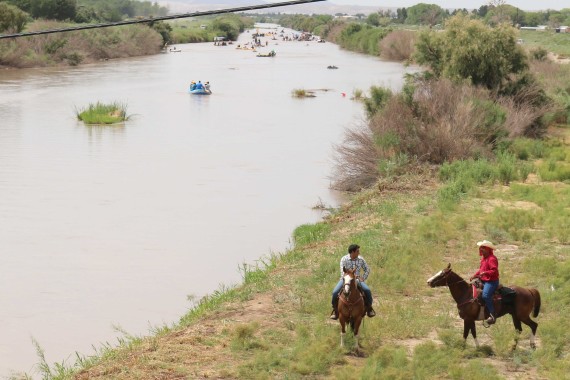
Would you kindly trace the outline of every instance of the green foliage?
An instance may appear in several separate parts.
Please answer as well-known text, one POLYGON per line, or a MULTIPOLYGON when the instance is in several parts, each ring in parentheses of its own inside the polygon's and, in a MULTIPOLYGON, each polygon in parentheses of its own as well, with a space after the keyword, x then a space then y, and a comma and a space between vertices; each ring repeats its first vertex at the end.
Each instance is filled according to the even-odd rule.
POLYGON ((318 30, 323 31, 328 24, 332 22, 333 18, 331 15, 316 15, 310 16, 299 14, 292 15, 290 14, 284 14, 279 16, 279 24, 285 27, 288 27, 296 30, 309 32, 319 34, 317 35, 322 35, 322 33, 317 33, 318 30))
POLYGON ((118 102, 114 102, 109 104, 105 104, 98 102, 94 104, 92 102, 87 108, 81 109, 76 111, 77 118, 87 124, 112 124, 128 120, 128 117, 126 113, 127 105, 118 102))
POLYGON ((149 1, 127 0, 76 0, 79 6, 75 21, 78 22, 103 22, 101 21, 115 22, 120 21, 126 18, 130 18, 139 16, 143 17, 154 16, 165 16, 168 12, 168 8, 159 5, 158 2, 149 1))
POLYGON ((172 29, 171 25, 162 21, 158 21, 151 24, 151 28, 157 32, 161 35, 164 43, 169 43, 173 40, 172 39, 171 35, 172 29))
POLYGON ((523 71, 527 68, 526 55, 520 46, 516 44, 516 30, 504 24, 492 29, 477 20, 473 20, 461 15, 457 15, 447 21, 444 32, 423 32, 416 46, 415 60, 420 64, 429 66, 436 76, 443 76, 458 81, 467 80, 476 85, 481 85, 491 89, 500 89, 510 76, 523 71))
POLYGON ((519 160, 540 159, 545 155, 546 147, 544 141, 538 139, 522 138, 517 138, 509 145, 508 150, 514 154, 519 160))
POLYGON ((406 24, 417 25, 428 25, 432 26, 441 23, 446 16, 446 12, 439 6, 434 4, 419 3, 411 7, 407 8, 407 13, 406 24))
POLYGON ((375 114, 383 109, 388 101, 392 96, 392 91, 387 88, 372 86, 370 89, 370 96, 364 99, 364 105, 366 113, 368 118, 372 118, 375 114))
POLYGON ((530 49, 530 54, 531 56, 534 60, 543 61, 547 58, 548 52, 547 50, 541 47, 538 47, 531 50, 530 49))
POLYGON ((22 31, 26 25, 29 15, 17 7, 0 1, 0 32, 14 32, 18 33, 22 31))
POLYGON ((323 240, 329 235, 331 230, 329 225, 325 223, 318 223, 316 224, 308 224, 302 225, 296 228, 293 234, 293 238, 296 245, 302 246, 303 245, 312 243, 323 240))
POLYGON ((350 23, 341 32, 337 42, 343 48, 363 53, 377 56, 380 54, 379 43, 390 31, 390 29, 378 28, 374 28, 366 24, 354 23, 350 23))
POLYGON ((30 13, 31 9, 31 5, 33 0, 2 0, 2 2, 18 7, 21 10, 27 13, 30 13))
POLYGON ((60 39, 55 39, 51 41, 48 41, 44 47, 45 51, 49 54, 55 54, 58 50, 62 48, 67 44, 68 40, 66 38, 62 38, 60 39))
POLYGON ((378 27, 379 25, 380 27, 380 17, 379 13, 375 12, 369 14, 366 20, 366 23, 372 26, 378 27))
POLYGON ((222 16, 215 19, 213 21, 209 27, 212 30, 216 31, 217 36, 222 36, 228 39, 233 41, 237 40, 238 35, 245 30, 246 24, 243 18, 237 15, 232 14, 230 15, 222 16))
POLYGON ((73 20, 75 17, 77 9, 77 0, 36 0, 31 3, 30 14, 31 12, 32 17, 59 20, 73 20))

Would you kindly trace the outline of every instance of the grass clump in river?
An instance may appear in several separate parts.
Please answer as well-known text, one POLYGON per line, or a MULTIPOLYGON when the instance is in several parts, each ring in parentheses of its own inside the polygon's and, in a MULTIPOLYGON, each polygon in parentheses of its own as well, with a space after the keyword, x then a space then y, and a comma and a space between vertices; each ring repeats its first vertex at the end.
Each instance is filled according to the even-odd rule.
POLYGON ((296 98, 303 98, 310 97, 314 97, 316 96, 313 91, 302 89, 294 89, 292 92, 292 96, 296 98))
POLYGON ((86 108, 76 110, 76 115, 78 119, 86 124, 112 124, 125 121, 129 119, 126 112, 127 110, 127 105, 122 103, 116 102, 105 104, 98 102, 94 104, 92 103, 86 108))

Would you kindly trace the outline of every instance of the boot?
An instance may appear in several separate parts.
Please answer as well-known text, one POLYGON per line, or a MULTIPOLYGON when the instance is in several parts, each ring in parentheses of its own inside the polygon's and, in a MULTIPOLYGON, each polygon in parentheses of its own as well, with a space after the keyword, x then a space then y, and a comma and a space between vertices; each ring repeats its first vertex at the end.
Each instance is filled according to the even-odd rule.
POLYGON ((332 313, 331 311, 330 319, 333 320, 337 320, 339 318, 338 313, 338 312, 337 308, 333 308, 332 313))
POLYGON ((375 316, 376 314, 373 308, 371 307, 373 306, 369 306, 367 310, 367 316, 371 318, 375 316))
POLYGON ((495 324, 496 320, 495 316, 491 313, 489 314, 489 318, 487 318, 485 322, 489 325, 495 324))

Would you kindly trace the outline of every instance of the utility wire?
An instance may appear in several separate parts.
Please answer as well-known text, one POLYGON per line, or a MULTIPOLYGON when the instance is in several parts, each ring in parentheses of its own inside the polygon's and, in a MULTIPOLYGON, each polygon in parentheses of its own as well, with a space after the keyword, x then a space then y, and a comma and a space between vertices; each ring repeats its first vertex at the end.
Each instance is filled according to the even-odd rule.
POLYGON ((271 3, 259 5, 255 5, 207 11, 201 11, 190 13, 156 17, 152 17, 134 20, 127 20, 118 22, 84 25, 73 27, 47 30, 21 33, 4 35, 0 35, 0 39, 14 38, 38 35, 57 33, 72 31, 110 27, 143 23, 150 23, 158 21, 177 19, 210 15, 249 11, 253 10, 271 8, 309 3, 325 1, 326 0, 295 0, 276 3, 271 3))

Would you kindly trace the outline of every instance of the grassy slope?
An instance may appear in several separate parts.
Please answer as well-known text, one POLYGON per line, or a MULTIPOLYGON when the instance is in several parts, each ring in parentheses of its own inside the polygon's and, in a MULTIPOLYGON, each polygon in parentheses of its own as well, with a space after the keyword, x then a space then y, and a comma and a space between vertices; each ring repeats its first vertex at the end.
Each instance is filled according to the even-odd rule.
MULTIPOLYGON (((437 189, 443 186, 434 180, 433 172, 402 179, 397 187, 386 186, 360 194, 348 205, 318 224, 301 226, 295 232, 297 247, 281 256, 266 259, 267 270, 251 268, 244 270, 245 284, 238 289, 216 292, 193 312, 183 317, 178 328, 158 330, 151 338, 125 340, 123 349, 102 351, 103 359, 96 364, 84 361, 86 368, 75 377, 80 379, 105 378, 137 379, 144 378, 308 378, 475 379, 563 379, 570 371, 569 349, 570 334, 565 326, 570 325, 568 298, 570 294, 570 185, 559 182, 543 182, 533 175, 526 182, 475 188, 456 208, 442 210, 438 205, 437 189), (525 325, 518 349, 512 353, 510 346, 515 336, 510 317, 501 318, 490 330, 477 326, 482 349, 475 350, 471 337, 464 348, 462 342, 462 324, 447 288, 427 288, 425 280, 450 262, 457 273, 466 278, 479 267, 475 241, 488 238, 501 244, 497 253, 503 283, 539 288, 542 295, 542 308, 538 320, 538 350, 529 349, 529 330, 525 325), (361 335, 362 350, 339 349, 339 324, 328 320, 330 292, 338 277, 338 260, 352 241, 360 244, 362 253, 373 269, 368 282, 375 296, 378 317, 365 320, 361 335)), ((567 129, 558 129, 565 144, 543 154, 541 161, 569 162, 567 129)))

